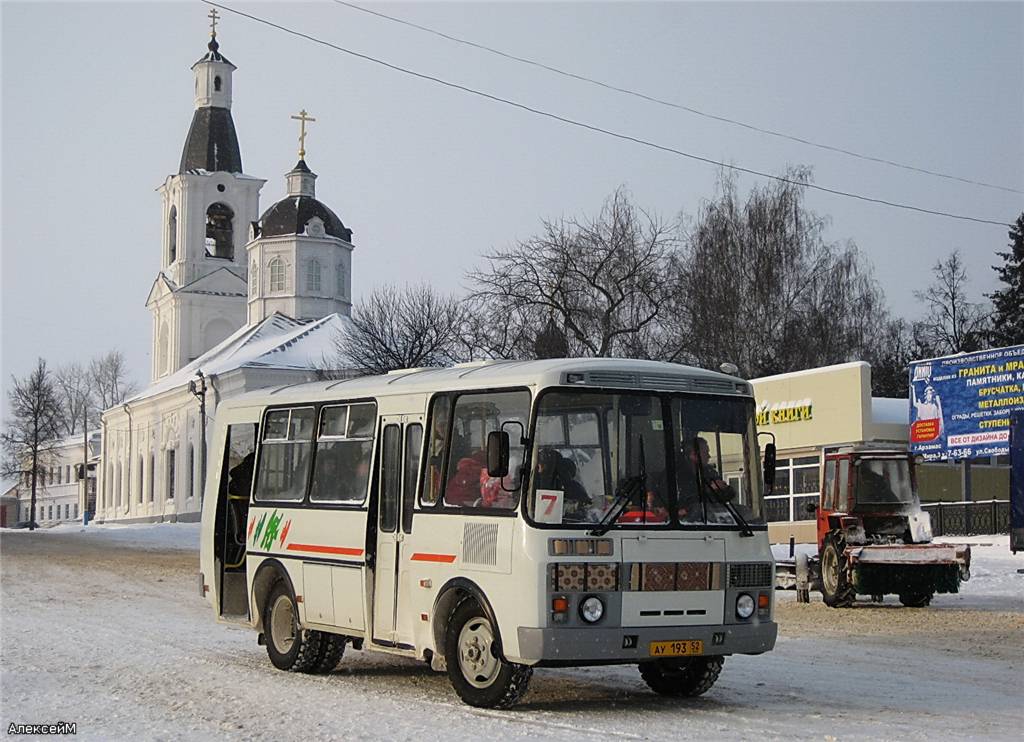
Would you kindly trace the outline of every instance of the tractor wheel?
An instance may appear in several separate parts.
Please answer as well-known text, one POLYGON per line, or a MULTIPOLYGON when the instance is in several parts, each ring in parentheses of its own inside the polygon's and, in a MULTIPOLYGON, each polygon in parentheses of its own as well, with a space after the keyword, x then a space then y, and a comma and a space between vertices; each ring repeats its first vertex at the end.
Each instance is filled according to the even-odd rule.
POLYGON ((929 606, 934 593, 928 592, 926 593, 904 593, 899 595, 899 599, 902 604, 907 607, 920 608, 929 606))
POLYGON ((847 607, 853 604, 856 593, 854 588, 850 583, 843 557, 845 546, 844 540, 839 536, 831 534, 825 538, 820 560, 821 580, 823 599, 824 603, 831 607, 847 607))
POLYGON ((642 678, 651 689, 661 695, 676 697, 693 697, 701 695, 709 690, 718 678, 724 662, 724 656, 704 656, 687 658, 658 660, 640 663, 639 668, 642 678))

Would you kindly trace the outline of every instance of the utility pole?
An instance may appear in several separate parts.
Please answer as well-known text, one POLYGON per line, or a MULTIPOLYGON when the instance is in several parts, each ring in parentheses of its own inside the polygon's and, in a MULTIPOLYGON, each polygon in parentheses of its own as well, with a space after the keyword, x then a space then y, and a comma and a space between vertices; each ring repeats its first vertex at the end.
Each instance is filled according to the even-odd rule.
POLYGON ((81 474, 82 485, 80 499, 81 516, 83 525, 88 525, 89 520, 88 511, 88 461, 89 457, 88 436, 88 403, 83 408, 83 454, 81 474))
POLYGON ((201 469, 200 476, 200 500, 201 504, 205 493, 206 469, 206 395, 207 387, 206 378, 200 368, 196 374, 197 378, 189 381, 189 391, 199 400, 200 422, 200 465, 201 469))

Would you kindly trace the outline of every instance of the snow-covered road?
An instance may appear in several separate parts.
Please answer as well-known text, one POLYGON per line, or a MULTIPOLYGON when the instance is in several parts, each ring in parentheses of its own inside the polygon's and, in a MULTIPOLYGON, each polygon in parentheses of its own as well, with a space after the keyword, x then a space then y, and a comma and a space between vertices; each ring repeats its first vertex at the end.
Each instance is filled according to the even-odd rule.
POLYGON ((525 701, 511 711, 479 711, 460 704, 444 677, 420 663, 352 651, 331 676, 310 676, 276 672, 251 632, 217 625, 196 592, 196 525, 64 528, 39 533, 2 531, 2 609, 0 613, 0 723, 74 721, 85 739, 469 739, 492 738, 762 739, 835 737, 843 739, 1017 738, 1024 723, 1024 604, 1020 599, 1024 556, 976 560, 976 576, 988 571, 999 591, 938 597, 933 609, 913 610, 889 605, 834 611, 819 604, 799 605, 782 593, 777 610, 782 633, 776 651, 765 656, 729 658, 718 684, 703 698, 683 702, 650 694, 634 667, 537 670, 525 701))

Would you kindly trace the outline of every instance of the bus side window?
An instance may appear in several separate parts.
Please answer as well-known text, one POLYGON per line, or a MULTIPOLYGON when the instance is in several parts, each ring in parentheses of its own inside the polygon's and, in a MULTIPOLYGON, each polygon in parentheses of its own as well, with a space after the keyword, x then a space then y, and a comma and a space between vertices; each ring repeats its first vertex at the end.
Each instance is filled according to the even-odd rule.
POLYGON ((429 419, 430 434, 427 444, 427 451, 421 498, 421 505, 433 505, 437 503, 440 496, 443 472, 443 467, 447 445, 450 412, 451 408, 451 398, 447 395, 436 395, 432 401, 429 419))
POLYGON ((422 446, 423 426, 417 423, 406 426, 405 441, 403 485, 402 531, 410 534, 412 527, 412 521, 417 479, 420 467, 420 458, 422 446))
POLYGON ((530 395, 525 391, 473 393, 460 394, 457 398, 452 416, 451 443, 445 475, 444 504, 448 506, 510 509, 515 507, 520 483, 520 472, 525 457, 520 431, 525 430, 528 423, 530 395), (510 476, 504 480, 488 476, 486 457, 487 436, 490 432, 502 430, 504 425, 511 422, 519 423, 510 427, 510 476))
POLYGON ((348 405, 329 406, 322 409, 310 495, 311 502, 332 502, 361 503, 365 499, 369 477, 373 440, 373 429, 376 419, 376 406, 373 402, 348 405))
POLYGON ((401 427, 397 425, 388 425, 384 428, 383 435, 381 470, 381 494, 379 522, 381 532, 390 533, 394 532, 397 526, 401 476, 401 427))
POLYGON ((305 498, 313 445, 314 411, 312 407, 275 410, 267 412, 258 465, 257 481, 254 493, 254 501, 299 501, 305 498))

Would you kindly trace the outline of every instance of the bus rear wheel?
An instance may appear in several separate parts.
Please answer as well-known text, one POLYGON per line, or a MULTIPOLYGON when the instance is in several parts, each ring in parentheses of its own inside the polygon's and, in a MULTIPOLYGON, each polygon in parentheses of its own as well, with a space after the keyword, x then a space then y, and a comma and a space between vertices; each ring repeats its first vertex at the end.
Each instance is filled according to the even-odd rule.
POLYGON ((653 691, 661 695, 673 697, 696 697, 708 691, 718 679, 724 663, 724 656, 705 656, 675 659, 664 659, 640 663, 639 668, 642 678, 653 691))
POLYGON ((469 598, 461 601, 451 613, 447 627, 445 645, 445 657, 449 678, 458 696, 468 705, 484 708, 509 708, 519 701, 526 692, 532 672, 532 667, 508 662, 502 658, 495 628, 486 613, 476 600, 469 598))
POLYGON ((295 598, 288 584, 283 580, 279 580, 271 588, 266 599, 262 617, 268 655, 273 665, 281 670, 299 672, 313 672, 322 656, 321 642, 323 638, 320 632, 304 630, 299 625, 295 598))

